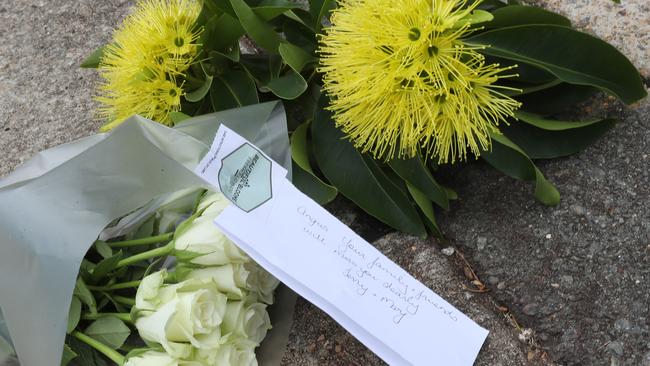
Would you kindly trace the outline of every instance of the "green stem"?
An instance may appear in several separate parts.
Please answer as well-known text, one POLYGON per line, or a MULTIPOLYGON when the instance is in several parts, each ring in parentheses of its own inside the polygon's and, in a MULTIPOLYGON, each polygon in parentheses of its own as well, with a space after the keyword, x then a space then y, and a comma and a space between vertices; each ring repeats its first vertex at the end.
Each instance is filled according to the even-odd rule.
POLYGON ((106 345, 90 337, 85 334, 78 331, 74 331, 70 334, 79 340, 95 349, 110 359, 118 365, 123 365, 125 359, 123 355, 112 349, 106 345))
POLYGON ((123 241, 113 242, 106 243, 112 248, 120 248, 147 245, 168 241, 172 239, 174 234, 175 233, 171 232, 155 236, 123 241))
POLYGON ((131 298, 122 296, 119 296, 115 295, 117 296, 112 296, 113 300, 121 304, 129 305, 130 306, 134 306, 135 304, 135 300, 131 298))
POLYGON ((125 322, 129 323, 133 323, 131 316, 129 313, 98 313, 94 314, 84 314, 81 319, 88 320, 96 320, 103 317, 113 316, 125 322))
POLYGON ((125 289, 133 288, 137 288, 139 285, 141 281, 139 280, 135 280, 137 281, 133 281, 127 282, 114 284, 106 286, 93 286, 87 285, 88 289, 92 290, 93 291, 109 291, 125 289))
POLYGON ((116 269, 136 263, 142 261, 156 257, 160 257, 165 256, 171 254, 174 248, 173 245, 167 244, 167 245, 147 251, 143 252, 121 260, 117 263, 116 269))

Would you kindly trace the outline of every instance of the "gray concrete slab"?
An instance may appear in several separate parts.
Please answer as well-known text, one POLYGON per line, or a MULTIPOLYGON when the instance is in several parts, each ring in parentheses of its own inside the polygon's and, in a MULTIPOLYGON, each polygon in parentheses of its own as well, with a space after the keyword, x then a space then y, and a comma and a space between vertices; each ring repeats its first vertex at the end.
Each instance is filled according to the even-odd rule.
MULTIPOLYGON (((467 167, 451 178, 462 198, 440 222, 454 243, 463 251, 491 292, 487 294, 473 294, 462 287, 471 285, 463 276, 463 264, 443 255, 433 243, 394 234, 377 241, 376 245, 432 288, 493 332, 479 358, 479 365, 512 365, 548 363, 547 358, 566 365, 650 365, 650 299, 648 283, 650 255, 650 226, 648 190, 650 107, 647 101, 636 107, 623 110, 616 105, 605 104, 610 113, 621 116, 625 120, 597 144, 575 157, 557 160, 540 165, 564 196, 560 206, 550 209, 533 201, 530 185, 511 180, 478 163, 467 167), (520 343, 513 321, 505 317, 496 305, 510 309, 521 325, 532 329, 533 338, 520 343), (531 352, 535 341, 543 348, 531 352)), ((126 12, 131 1, 11 0, 0 3, 0 138, 0 176, 7 173, 40 150, 93 133, 102 123, 94 118, 92 93, 96 77, 94 72, 76 67, 86 55, 109 38, 111 29, 126 12)), ((612 5, 608 0, 535 1, 569 15, 577 25, 606 38, 627 53, 648 78, 648 6, 647 0, 623 0, 623 6, 612 5)), ((379 360, 316 308, 300 302, 285 364, 380 364, 379 360)), ((362 215, 346 207, 337 214, 358 228, 375 234, 384 230, 371 222, 366 229, 354 223, 365 220, 362 215)))

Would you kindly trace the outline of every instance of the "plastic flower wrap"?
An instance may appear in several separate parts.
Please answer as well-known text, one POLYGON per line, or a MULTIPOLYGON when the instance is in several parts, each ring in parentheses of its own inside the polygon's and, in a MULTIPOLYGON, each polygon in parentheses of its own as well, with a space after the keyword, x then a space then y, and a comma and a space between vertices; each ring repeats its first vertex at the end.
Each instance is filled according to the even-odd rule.
POLYGON ((195 23, 201 9, 201 2, 197 0, 141 0, 130 15, 124 21, 120 28, 115 31, 112 42, 108 44, 104 50, 99 67, 99 73, 103 81, 97 99, 102 105, 99 110, 100 117, 108 121, 101 130, 110 130, 132 115, 137 114, 164 124, 171 124, 169 113, 180 109, 183 92, 183 76, 196 57, 198 48, 196 43, 200 29, 196 27, 195 23))
POLYGON ((465 45, 461 39, 472 32, 471 15, 480 2, 469 3, 463 0, 344 0, 331 16, 332 25, 322 38, 321 61, 325 91, 332 97, 331 108, 336 122, 362 152, 371 152, 375 157, 414 156, 422 149, 442 163, 466 159, 468 149, 476 156, 490 148, 490 133, 498 132, 497 126, 514 113, 519 103, 502 93, 494 83, 510 68, 487 63, 476 47, 465 45))

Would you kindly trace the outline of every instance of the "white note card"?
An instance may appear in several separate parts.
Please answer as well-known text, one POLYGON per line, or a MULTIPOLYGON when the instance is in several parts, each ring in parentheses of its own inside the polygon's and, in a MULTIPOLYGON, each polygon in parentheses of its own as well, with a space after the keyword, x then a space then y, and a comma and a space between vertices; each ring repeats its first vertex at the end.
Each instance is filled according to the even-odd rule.
POLYGON ((449 366, 473 364, 487 336, 488 332, 402 269, 290 183, 286 178, 286 171, 272 160, 267 174, 265 161, 252 155, 265 155, 258 150, 244 155, 239 147, 246 141, 233 131, 222 125, 211 149, 197 169, 197 173, 216 187, 225 186, 225 171, 231 171, 229 181, 237 193, 233 202, 215 221, 216 225, 259 264, 303 297, 326 312, 360 341, 390 365, 434 365, 449 366), (271 195, 265 195, 266 175, 270 179, 271 195), (235 163, 231 156, 242 155, 235 163), (241 172, 250 173, 250 180, 241 172), (229 164, 237 167, 226 168, 229 164))

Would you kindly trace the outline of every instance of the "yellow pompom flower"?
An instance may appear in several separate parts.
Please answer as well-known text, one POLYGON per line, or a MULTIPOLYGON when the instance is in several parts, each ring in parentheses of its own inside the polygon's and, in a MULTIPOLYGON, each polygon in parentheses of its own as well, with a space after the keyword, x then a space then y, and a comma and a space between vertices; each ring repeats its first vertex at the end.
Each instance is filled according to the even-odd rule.
POLYGON ((511 68, 500 68, 497 64, 486 65, 484 58, 475 47, 464 44, 462 39, 471 33, 468 18, 480 3, 463 0, 341 0, 331 18, 332 26, 327 29, 319 50, 325 91, 329 94, 336 124, 345 132, 358 149, 384 159, 395 157, 413 157, 419 150, 443 163, 465 160, 469 149, 475 156, 491 147, 490 132, 498 132, 498 124, 513 114, 519 103, 500 92, 503 87, 493 84, 500 78, 511 76, 501 74, 511 68))
POLYGON ((197 41, 200 31, 195 24, 202 7, 198 0, 141 0, 114 33, 112 42, 107 45, 99 65, 99 73, 102 80, 97 99, 101 104, 99 115, 108 122, 102 127, 102 131, 110 130, 132 115, 137 114, 167 125, 172 124, 168 113, 180 110, 182 92, 182 80, 186 71, 194 61, 198 51, 197 41))

